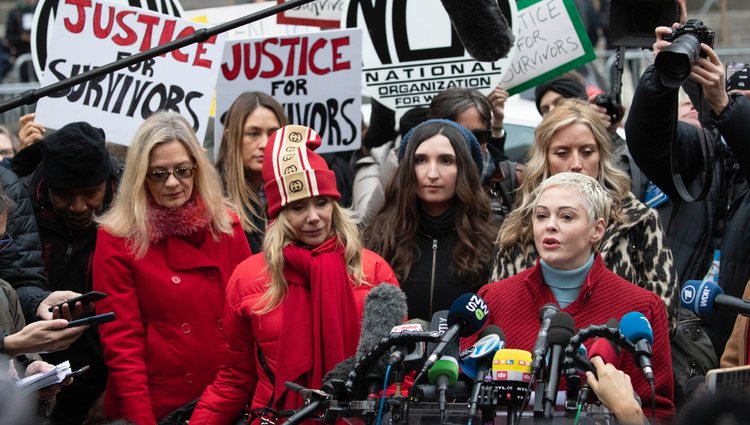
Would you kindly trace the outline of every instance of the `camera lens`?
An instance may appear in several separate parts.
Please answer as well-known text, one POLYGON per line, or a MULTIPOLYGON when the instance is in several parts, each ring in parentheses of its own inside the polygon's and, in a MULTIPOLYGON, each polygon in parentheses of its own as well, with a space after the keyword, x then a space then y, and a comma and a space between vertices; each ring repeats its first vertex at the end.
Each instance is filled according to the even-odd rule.
POLYGON ((679 87, 690 75, 693 64, 699 55, 701 51, 700 41, 694 34, 687 33, 680 36, 673 41, 671 45, 660 51, 655 60, 655 66, 661 77, 662 84, 668 87, 679 87))

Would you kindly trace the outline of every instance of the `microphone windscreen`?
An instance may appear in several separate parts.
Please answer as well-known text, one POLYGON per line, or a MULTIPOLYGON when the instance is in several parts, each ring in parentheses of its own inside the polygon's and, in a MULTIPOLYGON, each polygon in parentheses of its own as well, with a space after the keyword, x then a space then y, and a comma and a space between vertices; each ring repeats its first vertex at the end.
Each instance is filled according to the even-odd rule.
POLYGON ((549 345, 557 345, 566 346, 570 341, 574 334, 575 325, 573 317, 569 314, 565 312, 557 312, 551 319, 548 334, 548 339, 549 345))
MULTIPOLYGON (((441 331, 445 332, 448 328, 448 310, 442 310, 434 312, 429 325, 429 331, 441 331)), ((437 345, 437 342, 429 342, 427 345, 427 352, 432 353, 437 345)))
POLYGON ((489 312, 487 305, 483 299, 476 294, 468 293, 460 296, 452 303, 448 313, 448 326, 450 327, 456 324, 461 326, 459 334, 462 338, 472 335, 481 329, 488 318, 489 312))
POLYGON ((627 340, 633 343, 643 339, 647 340, 649 344, 653 344, 653 332, 649 321, 641 312, 630 312, 625 314, 620 321, 620 331, 627 340))
POLYGON ((721 287, 710 281, 687 280, 682 287, 680 296, 681 306, 699 315, 709 315, 713 313, 714 309, 714 302, 717 296, 724 293, 721 287))
POLYGON ((416 319, 411 319, 404 323, 409 324, 419 325, 423 331, 428 331, 430 327, 430 324, 426 321, 422 319, 414 318, 416 319))
POLYGON ((484 328, 478 335, 478 339, 474 345, 461 354, 460 361, 461 370, 470 378, 475 379, 481 362, 482 364, 487 360, 487 367, 491 362, 494 354, 505 346, 505 336, 503 332, 497 325, 491 324, 484 328))
POLYGON ((497 0, 441 0, 444 7, 459 38, 471 57, 478 61, 489 62, 494 62, 506 56, 513 46, 514 38, 509 25, 498 4, 497 0))
POLYGON ((386 283, 381 283, 369 291, 364 301, 360 340, 357 347, 357 357, 362 356, 378 345, 381 339, 389 335, 392 328, 402 323, 407 315, 406 295, 396 286, 386 283))
POLYGON ((458 379, 459 371, 458 361, 457 361, 456 357, 445 355, 438 360, 437 360, 433 366, 429 369, 428 374, 429 382, 434 385, 440 375, 448 377, 449 385, 455 385, 458 379))
POLYGON ((335 380, 345 381, 352 370, 357 360, 357 356, 352 356, 340 362, 332 369, 327 373, 323 379, 323 383, 326 383, 335 380))

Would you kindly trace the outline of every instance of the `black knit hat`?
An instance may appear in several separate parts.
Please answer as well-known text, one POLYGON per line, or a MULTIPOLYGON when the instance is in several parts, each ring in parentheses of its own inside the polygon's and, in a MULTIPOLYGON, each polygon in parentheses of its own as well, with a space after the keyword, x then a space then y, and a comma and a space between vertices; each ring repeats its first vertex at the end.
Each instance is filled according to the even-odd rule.
POLYGON ((45 137, 41 143, 42 157, 42 172, 48 187, 57 188, 82 188, 96 186, 107 180, 112 174, 109 155, 105 146, 105 134, 103 130, 92 126, 85 122, 74 122, 45 137))
POLYGON ((563 77, 559 77, 536 87, 535 92, 535 99, 536 107, 540 114, 542 113, 540 105, 541 99, 548 91, 553 91, 559 93, 564 98, 577 98, 585 100, 587 99, 586 90, 585 86, 579 81, 573 78, 563 77))

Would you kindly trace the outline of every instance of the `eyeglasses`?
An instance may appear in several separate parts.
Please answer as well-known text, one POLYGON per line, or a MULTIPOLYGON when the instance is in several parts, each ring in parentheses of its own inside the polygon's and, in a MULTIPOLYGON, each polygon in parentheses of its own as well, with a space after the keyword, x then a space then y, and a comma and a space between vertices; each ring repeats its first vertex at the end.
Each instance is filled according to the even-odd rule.
POLYGON ((477 130, 473 130, 472 133, 477 139, 480 144, 485 144, 490 142, 492 138, 492 130, 490 129, 481 129, 477 130))
POLYGON ((1 252, 5 250, 13 244, 14 240, 11 236, 10 234, 6 234, 1 240, 0 238, 0 252, 1 252))
POLYGON ((195 164, 194 166, 188 166, 176 168, 172 171, 164 170, 156 170, 148 172, 146 176, 149 180, 155 183, 162 183, 167 181, 170 175, 175 177, 176 179, 181 180, 187 179, 192 177, 196 168, 195 164))

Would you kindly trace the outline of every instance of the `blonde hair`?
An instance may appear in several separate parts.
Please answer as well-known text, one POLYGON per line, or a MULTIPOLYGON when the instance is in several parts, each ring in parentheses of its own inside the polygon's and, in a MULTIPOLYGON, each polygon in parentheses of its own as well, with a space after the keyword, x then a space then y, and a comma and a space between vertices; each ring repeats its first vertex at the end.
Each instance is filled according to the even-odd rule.
POLYGON ((549 166, 549 147, 555 134, 562 129, 575 124, 583 124, 591 130, 599 149, 598 182, 611 196, 610 220, 624 221, 621 211, 622 202, 628 196, 631 184, 629 176, 615 165, 614 146, 603 122, 596 111, 584 101, 576 99, 568 99, 562 102, 546 115, 535 131, 535 143, 530 147, 529 158, 523 173, 523 182, 520 186, 515 208, 505 219, 497 239, 502 250, 510 250, 517 242, 526 249, 531 239, 530 222, 531 206, 534 200, 532 193, 547 179, 551 177, 549 166))
POLYGON ((148 216, 148 190, 145 183, 149 165, 150 154, 156 146, 177 141, 184 146, 195 163, 193 197, 197 193, 203 200, 211 218, 210 229, 214 240, 219 240, 222 234, 233 234, 232 224, 233 220, 228 209, 228 204, 224 198, 218 174, 209 161, 193 130, 185 119, 176 112, 165 111, 155 113, 145 120, 139 128, 128 151, 123 175, 116 195, 110 210, 97 220, 101 226, 112 235, 127 239, 136 258, 142 258, 147 252, 150 242, 151 228, 148 216))
MULTIPOLYGON (((284 270, 285 266, 283 248, 288 245, 297 242, 294 229, 287 218, 288 211, 285 207, 274 221, 269 224, 263 242, 263 252, 270 281, 267 289, 257 306, 257 314, 264 314, 274 309, 281 303, 287 292, 287 283, 284 276, 284 270)), ((331 223, 332 231, 344 249, 344 260, 347 267, 347 271, 354 285, 372 284, 364 281, 362 262, 362 252, 363 246, 360 235, 360 231, 351 211, 342 207, 333 199, 327 198, 333 207, 331 223)))

